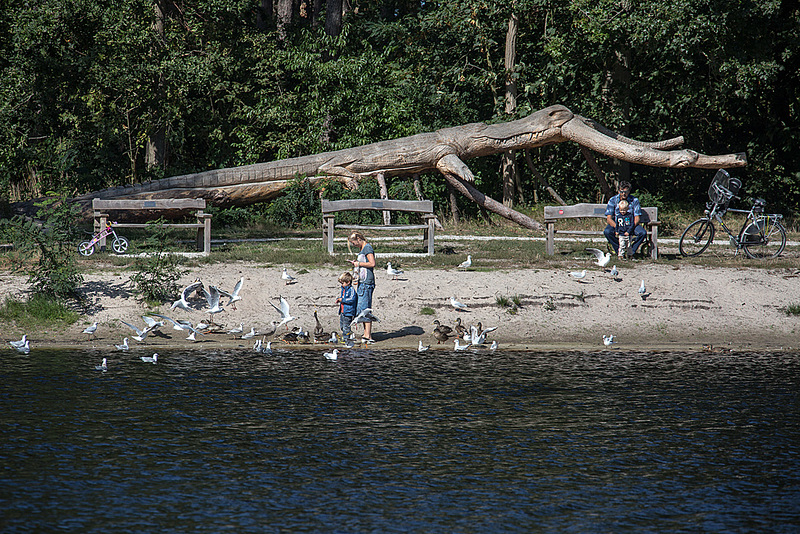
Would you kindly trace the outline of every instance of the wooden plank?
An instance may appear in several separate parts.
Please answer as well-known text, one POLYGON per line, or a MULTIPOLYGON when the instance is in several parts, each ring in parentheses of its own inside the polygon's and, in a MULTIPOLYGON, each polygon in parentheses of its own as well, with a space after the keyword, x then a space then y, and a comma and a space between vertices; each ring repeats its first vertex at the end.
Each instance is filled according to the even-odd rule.
POLYGON ((207 206, 205 199, 158 199, 142 200, 120 199, 102 199, 94 198, 92 204, 94 210, 135 210, 158 209, 203 209, 207 206))
POLYGON ((410 201, 386 199, 352 199, 332 201, 324 199, 321 202, 323 214, 341 211, 376 210, 385 210, 424 213, 433 213, 433 202, 429 200, 421 201, 410 201))
POLYGON ((338 225, 337 223, 336 228, 345 229, 381 230, 413 230, 428 229, 428 225, 338 225))
MULTIPOLYGON (((204 223, 164 223, 163 226, 168 227, 188 229, 193 228, 203 228, 205 227, 204 223)), ((152 225, 145 223, 117 223, 112 226, 116 227, 141 228, 146 228, 152 225)))

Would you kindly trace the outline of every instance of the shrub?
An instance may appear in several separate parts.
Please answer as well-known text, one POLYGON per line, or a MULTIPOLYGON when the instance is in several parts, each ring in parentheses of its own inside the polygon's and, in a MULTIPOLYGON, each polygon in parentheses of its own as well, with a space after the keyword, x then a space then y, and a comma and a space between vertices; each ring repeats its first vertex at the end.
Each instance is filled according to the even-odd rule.
POLYGON ((134 266, 137 272, 130 277, 130 281, 138 291, 141 299, 148 303, 157 304, 176 298, 181 289, 177 282, 189 271, 181 268, 182 258, 174 254, 166 253, 166 246, 170 239, 170 233, 169 228, 164 226, 164 218, 148 223, 147 229, 148 235, 144 244, 154 251, 144 257, 136 258, 134 266))

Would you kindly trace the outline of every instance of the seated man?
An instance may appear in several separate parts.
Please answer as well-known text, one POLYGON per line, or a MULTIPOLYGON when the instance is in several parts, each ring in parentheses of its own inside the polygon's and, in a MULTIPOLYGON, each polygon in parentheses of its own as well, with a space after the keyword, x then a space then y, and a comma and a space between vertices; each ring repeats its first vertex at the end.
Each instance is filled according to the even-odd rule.
POLYGON ((639 223, 641 215, 641 209, 639 201, 636 197, 629 196, 631 185, 628 181, 620 182, 618 195, 616 195, 609 200, 605 213, 607 220, 607 226, 604 231, 605 237, 612 246, 616 255, 619 253, 619 242, 616 233, 616 226, 620 216, 618 205, 620 200, 626 200, 629 204, 629 210, 633 213, 634 219, 634 238, 631 246, 629 250, 629 255, 633 257, 647 235, 646 231, 639 223))

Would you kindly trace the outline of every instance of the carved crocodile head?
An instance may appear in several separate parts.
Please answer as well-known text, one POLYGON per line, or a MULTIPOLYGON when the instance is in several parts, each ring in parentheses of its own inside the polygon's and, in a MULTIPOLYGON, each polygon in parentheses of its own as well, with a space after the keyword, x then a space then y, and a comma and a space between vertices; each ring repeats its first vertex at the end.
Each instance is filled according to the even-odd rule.
POLYGON ((576 116, 569 109, 562 105, 554 105, 533 113, 526 117, 511 122, 488 125, 474 136, 481 138, 481 142, 474 144, 472 148, 477 148, 477 152, 470 152, 468 157, 472 157, 494 153, 506 150, 532 148, 565 140, 561 134, 561 127, 576 116))

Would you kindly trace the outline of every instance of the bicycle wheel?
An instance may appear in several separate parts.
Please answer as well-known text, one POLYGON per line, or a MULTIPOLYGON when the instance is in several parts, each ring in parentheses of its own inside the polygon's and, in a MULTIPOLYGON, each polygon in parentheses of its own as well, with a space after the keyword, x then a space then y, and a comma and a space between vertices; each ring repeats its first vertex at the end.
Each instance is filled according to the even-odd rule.
POLYGON ((768 259, 778 257, 784 250, 786 243, 786 235, 785 230, 781 224, 777 219, 762 218, 745 226, 740 234, 739 239, 747 256, 754 259, 768 259))
POLYGON ((78 246, 78 251, 81 255, 85 256, 89 256, 93 254, 94 250, 94 246, 90 245, 90 241, 83 241, 78 246))
POLYGON ((123 254, 127 250, 128 246, 128 242, 126 238, 119 236, 112 242, 112 247, 116 254, 123 254))
POLYGON ((712 222, 708 219, 703 218, 695 221, 688 226, 681 236, 679 243, 679 251, 684 256, 696 256, 705 251, 712 242, 715 234, 715 228, 712 222))

